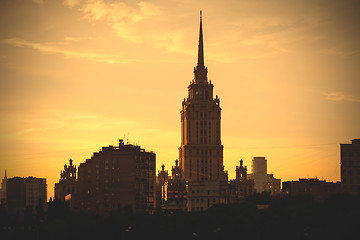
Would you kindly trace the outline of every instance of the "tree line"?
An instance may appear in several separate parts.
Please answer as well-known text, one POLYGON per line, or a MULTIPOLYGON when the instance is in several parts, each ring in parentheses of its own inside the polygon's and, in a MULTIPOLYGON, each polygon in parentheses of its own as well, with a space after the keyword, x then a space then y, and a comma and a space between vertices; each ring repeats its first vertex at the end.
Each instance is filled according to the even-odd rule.
POLYGON ((240 203, 223 205, 219 204, 203 212, 164 212, 158 209, 152 214, 133 212, 130 207, 121 208, 107 216, 103 216, 90 212, 74 212, 65 202, 57 201, 50 201, 47 205, 47 211, 43 212, 40 208, 35 214, 28 209, 24 209, 24 214, 22 219, 11 216, 4 207, 0 207, 0 239, 103 239, 197 239, 274 239, 331 239, 335 238, 344 239, 354 239, 360 236, 360 204, 360 197, 346 194, 332 195, 323 202, 317 202, 307 196, 292 197, 286 196, 277 196, 271 197, 268 193, 251 195, 240 203))

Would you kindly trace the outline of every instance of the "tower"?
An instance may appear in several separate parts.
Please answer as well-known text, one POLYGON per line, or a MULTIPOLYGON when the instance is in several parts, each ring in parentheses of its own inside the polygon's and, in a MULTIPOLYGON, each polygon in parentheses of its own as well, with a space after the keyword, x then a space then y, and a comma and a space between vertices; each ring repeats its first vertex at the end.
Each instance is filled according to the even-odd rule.
POLYGON ((76 191, 76 180, 77 182, 76 173, 77 171, 76 166, 73 165, 73 161, 71 158, 69 161, 69 165, 65 164, 64 166, 64 170, 62 171, 61 172, 60 176, 59 183, 55 183, 54 190, 55 188, 55 199, 64 201, 66 196, 69 194, 73 195, 76 191))
POLYGON ((248 196, 254 193, 254 187, 255 183, 253 179, 248 179, 247 170, 247 166, 243 166, 243 161, 241 158, 240 162, 240 166, 236 166, 236 179, 230 180, 229 189, 230 202, 234 203, 241 202, 244 197, 248 196))
POLYGON ((246 180, 247 178, 247 169, 246 165, 244 168, 243 164, 243 160, 241 158, 240 162, 240 166, 237 166, 236 169, 236 179, 239 180, 246 180))
POLYGON ((250 176, 250 178, 254 179, 255 183, 255 188, 257 192, 263 192, 267 189, 264 187, 266 186, 267 176, 267 161, 265 157, 254 157, 252 161, 252 173, 250 176))
POLYGON ((188 97, 182 102, 181 119, 181 145, 179 148, 179 158, 180 166, 183 170, 183 178, 187 180, 197 181, 216 180, 225 180, 225 176, 223 164, 223 146, 221 143, 221 114, 220 101, 218 97, 213 98, 213 89, 214 85, 207 79, 207 68, 204 64, 204 51, 203 42, 202 19, 202 15, 200 10, 200 25, 198 51, 198 62, 196 67, 194 67, 194 78, 188 87, 188 97))

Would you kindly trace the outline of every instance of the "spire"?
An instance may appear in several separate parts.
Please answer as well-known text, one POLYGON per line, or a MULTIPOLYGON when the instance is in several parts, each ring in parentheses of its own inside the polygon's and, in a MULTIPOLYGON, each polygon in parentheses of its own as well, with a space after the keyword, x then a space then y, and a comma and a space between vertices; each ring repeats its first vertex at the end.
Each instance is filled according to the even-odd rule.
POLYGON ((204 66, 204 58, 203 45, 203 41, 202 24, 202 12, 200 9, 200 26, 199 37, 198 54, 198 62, 197 66, 204 66))
POLYGON ((194 83, 197 84, 206 84, 208 83, 207 78, 207 69, 204 65, 204 58, 203 41, 202 22, 202 11, 200 11, 200 27, 199 36, 198 55, 198 63, 196 67, 194 67, 194 83))

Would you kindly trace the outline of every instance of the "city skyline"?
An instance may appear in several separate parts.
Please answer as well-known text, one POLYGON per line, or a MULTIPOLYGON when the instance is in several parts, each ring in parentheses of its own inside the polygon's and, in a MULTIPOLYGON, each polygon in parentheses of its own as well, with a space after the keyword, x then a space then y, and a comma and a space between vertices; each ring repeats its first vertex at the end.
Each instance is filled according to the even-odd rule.
POLYGON ((358 108, 360 104, 359 74, 359 30, 356 25, 360 3, 356 1, 331 2, 315 1, 289 3, 280 0, 272 4, 262 1, 251 3, 241 1, 209 2, 174 1, 172 5, 165 1, 141 1, 93 1, 3 1, 0 8, 2 29, 0 37, 1 107, 1 130, 0 180, 6 168, 8 176, 34 176, 48 179, 48 197, 53 196, 53 184, 58 181, 63 164, 72 158, 77 166, 103 146, 114 144, 123 136, 157 154, 157 171, 163 163, 168 170, 179 157, 181 100, 186 96, 186 87, 193 77, 192 71, 197 59, 198 27, 199 9, 204 12, 204 48, 206 65, 210 68, 208 75, 215 87, 214 94, 221 96, 222 114, 222 143, 224 147, 224 166, 232 180, 235 176, 235 167, 242 158, 247 166, 253 157, 267 157, 269 171, 284 181, 307 177, 318 177, 333 181, 340 180, 340 145, 360 136, 358 108))

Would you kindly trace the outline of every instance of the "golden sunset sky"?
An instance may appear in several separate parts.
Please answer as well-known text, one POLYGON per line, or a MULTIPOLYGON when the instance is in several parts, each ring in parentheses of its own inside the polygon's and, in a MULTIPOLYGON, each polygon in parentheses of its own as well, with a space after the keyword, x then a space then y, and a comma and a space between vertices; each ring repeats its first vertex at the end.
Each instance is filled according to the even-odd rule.
POLYGON ((209 68, 208 76, 214 85, 214 93, 220 96, 222 111, 222 143, 224 147, 224 164, 230 179, 235 177, 235 168, 242 158, 251 173, 251 158, 264 155, 268 161, 268 172, 284 181, 312 177, 334 181, 340 181, 340 143, 349 143, 352 138, 360 138, 360 1, 341 0, 234 0, 214 1, 174 0, 124 1, 88 0, 1 0, 0 8, 0 179, 6 169, 8 177, 31 176, 47 178, 48 197, 53 196, 54 183, 59 180, 61 170, 71 157, 77 166, 103 146, 117 145, 120 138, 129 139, 129 143, 136 144, 157 154, 157 171, 163 163, 169 171, 178 157, 180 142, 180 113, 182 100, 187 97, 187 86, 193 78, 193 68, 197 63, 197 51, 199 28, 199 11, 203 10, 205 65, 209 68))

